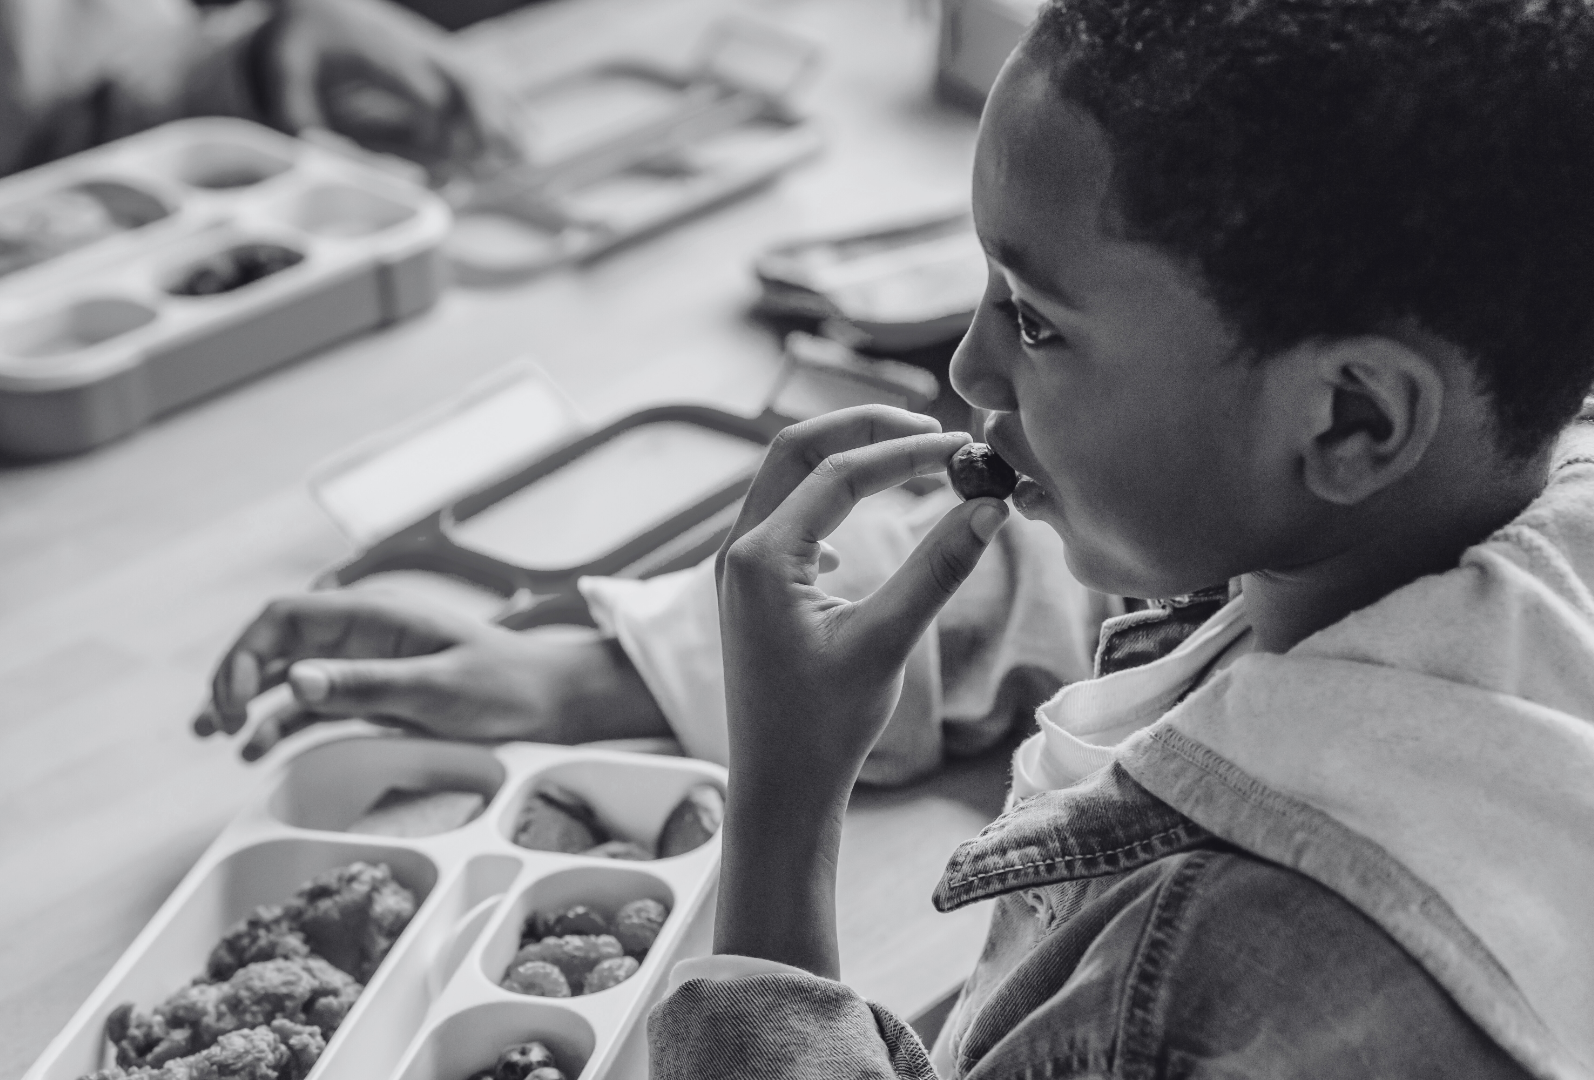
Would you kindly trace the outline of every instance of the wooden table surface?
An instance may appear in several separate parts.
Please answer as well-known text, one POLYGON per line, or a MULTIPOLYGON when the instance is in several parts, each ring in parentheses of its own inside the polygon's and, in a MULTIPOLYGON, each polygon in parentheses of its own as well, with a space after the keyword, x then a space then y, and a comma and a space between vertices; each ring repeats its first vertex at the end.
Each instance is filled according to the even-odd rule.
MULTIPOLYGON (((263 775, 221 742, 195 740, 187 727, 215 658, 241 624, 272 596, 298 589, 349 548, 309 500, 303 480, 313 464, 368 434, 404 420, 517 356, 533 355, 591 418, 659 402, 693 400, 752 412, 778 372, 776 343, 744 315, 755 291, 748 262, 767 243, 966 201, 974 122, 929 100, 935 30, 911 0, 553 0, 461 35, 477 62, 522 82, 620 52, 682 62, 705 27, 727 12, 787 27, 821 44, 828 59, 802 103, 825 124, 827 154, 768 191, 591 267, 496 291, 452 290, 422 318, 350 342, 168 419, 120 443, 69 461, 0 468, 0 1026, 0 1080, 21 1076, 263 775)), ((846 824, 840 883, 844 975, 867 995, 909 1014, 929 1003, 967 971, 979 948, 984 910, 937 916, 927 900, 947 853, 997 811, 1006 767, 1000 759, 962 765, 908 791, 859 794, 846 824)))

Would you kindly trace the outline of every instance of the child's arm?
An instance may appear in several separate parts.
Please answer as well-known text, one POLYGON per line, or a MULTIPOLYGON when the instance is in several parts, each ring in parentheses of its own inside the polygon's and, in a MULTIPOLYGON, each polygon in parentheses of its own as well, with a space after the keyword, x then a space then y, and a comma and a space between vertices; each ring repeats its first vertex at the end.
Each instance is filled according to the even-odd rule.
POLYGON ((1007 515, 1005 504, 986 498, 953 507, 888 581, 863 601, 847 602, 829 596, 815 586, 827 537, 862 498, 916 476, 941 471, 967 434, 943 434, 930 418, 874 405, 819 417, 787 430, 772 446, 718 562, 730 745, 730 777, 715 951, 780 961, 833 979, 839 972, 833 907, 836 858, 844 809, 859 769, 895 706, 908 653, 971 569, 1007 515))
POLYGON ((194 724, 198 734, 237 733, 244 725, 251 699, 283 681, 291 684, 299 709, 290 715, 264 718, 243 749, 245 758, 256 759, 282 739, 320 720, 357 716, 394 723, 445 738, 530 740, 569 743, 598 739, 667 736, 671 733, 651 694, 619 646, 588 627, 554 626, 518 632, 379 592, 335 590, 285 598, 271 604, 245 629, 216 667, 211 696, 194 724))

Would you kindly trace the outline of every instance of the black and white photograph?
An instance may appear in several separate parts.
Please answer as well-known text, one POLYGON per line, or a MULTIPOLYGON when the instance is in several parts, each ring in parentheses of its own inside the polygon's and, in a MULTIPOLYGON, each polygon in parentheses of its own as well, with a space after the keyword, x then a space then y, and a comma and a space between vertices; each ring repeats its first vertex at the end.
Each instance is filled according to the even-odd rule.
POLYGON ((1594 1080, 1594 0, 0 0, 0 1080, 1594 1080))

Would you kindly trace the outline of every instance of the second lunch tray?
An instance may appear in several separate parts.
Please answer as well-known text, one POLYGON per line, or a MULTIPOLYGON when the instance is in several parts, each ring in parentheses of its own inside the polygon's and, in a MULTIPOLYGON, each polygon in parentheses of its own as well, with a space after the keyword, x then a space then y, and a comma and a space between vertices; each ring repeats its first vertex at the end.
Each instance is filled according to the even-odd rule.
POLYGON ((163 413, 352 335, 413 315, 434 303, 442 287, 441 247, 451 223, 450 210, 438 196, 361 162, 242 120, 208 118, 178 121, 0 180, 0 454, 31 459, 79 452, 131 432, 163 413))

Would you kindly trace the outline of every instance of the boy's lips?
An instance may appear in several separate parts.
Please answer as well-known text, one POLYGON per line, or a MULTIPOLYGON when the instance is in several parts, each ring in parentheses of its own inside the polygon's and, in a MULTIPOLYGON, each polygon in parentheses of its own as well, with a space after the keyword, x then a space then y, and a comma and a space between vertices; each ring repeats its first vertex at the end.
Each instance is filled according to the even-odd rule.
POLYGON ((1047 499, 1046 489, 1034 478, 1040 471, 1023 438, 1014 436, 1007 431, 1010 424, 1003 416, 997 415, 986 422, 983 438, 1021 475, 1012 497, 1014 507, 1022 513, 1027 513, 1047 499))

